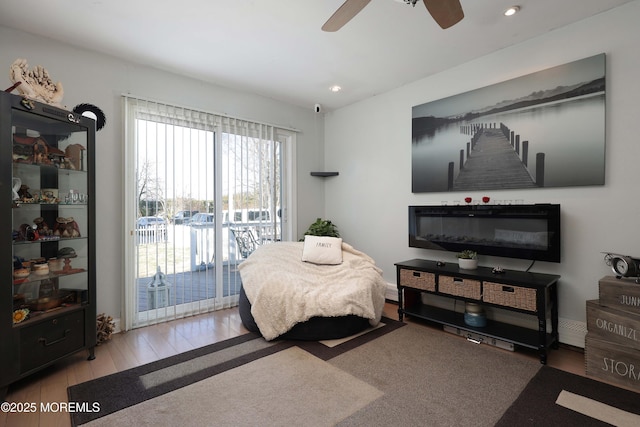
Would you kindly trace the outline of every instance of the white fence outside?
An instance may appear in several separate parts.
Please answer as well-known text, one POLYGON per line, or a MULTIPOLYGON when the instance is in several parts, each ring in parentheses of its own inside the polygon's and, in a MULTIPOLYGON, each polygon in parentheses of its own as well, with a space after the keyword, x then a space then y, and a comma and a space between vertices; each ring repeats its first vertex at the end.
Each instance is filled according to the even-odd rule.
POLYGON ((157 243, 166 242, 168 237, 167 226, 166 224, 153 224, 153 225, 138 227, 136 228, 136 232, 137 244, 142 244, 157 243))
MULTIPOLYGON (((216 244, 214 224, 184 225, 169 224, 171 225, 154 225, 136 228, 137 244, 168 244, 189 252, 190 264, 191 271, 198 271, 213 267, 214 262, 215 248, 216 244)), ((272 225, 264 225, 253 223, 237 223, 233 224, 224 224, 222 228, 222 261, 224 265, 239 263, 242 259, 232 228, 242 229, 247 228, 251 230, 260 244, 279 240, 279 227, 275 231, 272 225)))

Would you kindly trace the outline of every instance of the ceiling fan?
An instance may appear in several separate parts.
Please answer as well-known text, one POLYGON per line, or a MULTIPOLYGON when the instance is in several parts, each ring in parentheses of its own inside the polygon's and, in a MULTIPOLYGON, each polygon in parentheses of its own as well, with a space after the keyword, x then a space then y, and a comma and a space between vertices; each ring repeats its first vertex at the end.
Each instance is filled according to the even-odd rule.
MULTIPOLYGON (((464 14, 459 0, 423 0, 428 11, 436 22, 444 29, 449 28, 463 19, 464 14)), ((371 0, 346 0, 326 22, 322 27, 322 30, 328 32, 334 32, 340 29, 365 7, 371 0)), ((407 4, 415 5, 419 0, 402 0, 407 4)))

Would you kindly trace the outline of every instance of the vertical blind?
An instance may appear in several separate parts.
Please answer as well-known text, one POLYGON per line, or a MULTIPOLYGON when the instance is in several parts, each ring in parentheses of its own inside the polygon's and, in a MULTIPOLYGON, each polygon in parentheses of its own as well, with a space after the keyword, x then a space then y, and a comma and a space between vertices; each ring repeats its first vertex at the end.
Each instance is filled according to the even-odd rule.
POLYGON ((125 249, 124 325, 127 329, 237 305, 241 283, 237 266, 249 254, 240 250, 237 235, 248 232, 258 245, 282 240, 283 178, 283 142, 278 140, 278 128, 270 125, 132 97, 124 96, 126 146, 125 207, 126 223, 131 225, 125 249), (175 222, 172 217, 179 212, 187 212, 189 219, 175 222))

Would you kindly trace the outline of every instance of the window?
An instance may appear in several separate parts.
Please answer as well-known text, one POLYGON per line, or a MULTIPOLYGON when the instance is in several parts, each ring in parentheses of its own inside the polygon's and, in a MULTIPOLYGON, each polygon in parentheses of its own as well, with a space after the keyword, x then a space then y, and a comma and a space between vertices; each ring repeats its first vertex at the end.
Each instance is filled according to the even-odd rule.
POLYGON ((292 174, 295 133, 272 126, 125 96, 126 138, 125 215, 132 230, 125 249, 125 329, 237 305, 241 282, 237 267, 248 255, 246 248, 240 248, 235 235, 238 230, 248 230, 256 239, 257 244, 267 244, 281 240, 289 240, 293 226, 287 214, 291 213, 290 178, 292 174))

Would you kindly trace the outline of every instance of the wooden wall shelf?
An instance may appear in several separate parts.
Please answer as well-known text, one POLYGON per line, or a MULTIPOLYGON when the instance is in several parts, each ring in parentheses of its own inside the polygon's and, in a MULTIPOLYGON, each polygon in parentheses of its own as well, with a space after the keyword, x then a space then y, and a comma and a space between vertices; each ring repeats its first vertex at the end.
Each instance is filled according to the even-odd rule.
POLYGON ((323 177, 338 176, 339 174, 339 172, 310 172, 311 177, 312 176, 323 177))

